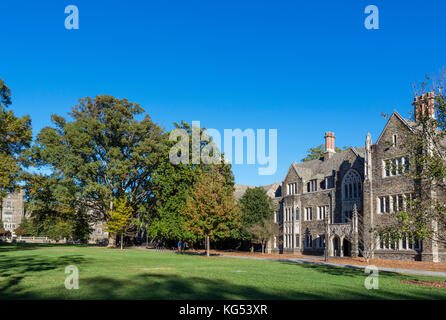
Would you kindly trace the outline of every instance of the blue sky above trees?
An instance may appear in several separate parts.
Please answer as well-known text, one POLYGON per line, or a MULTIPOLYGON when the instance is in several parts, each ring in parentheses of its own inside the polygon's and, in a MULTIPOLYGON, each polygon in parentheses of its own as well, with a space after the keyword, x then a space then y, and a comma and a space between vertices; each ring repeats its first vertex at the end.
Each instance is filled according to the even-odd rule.
POLYGON ((140 1, 20 1, 4 0, 0 12, 0 28, 2 32, 0 76, 13 92, 13 108, 18 115, 31 114, 35 134, 50 123, 50 114, 66 115, 79 98, 106 94, 140 103, 156 122, 170 130, 174 121, 200 121, 202 126, 219 129, 278 129, 278 170, 274 176, 259 176, 256 165, 234 165, 236 183, 255 185, 266 184, 283 179, 290 163, 304 157, 307 149, 322 143, 325 131, 336 132, 336 146, 363 145, 368 131, 376 140, 385 123, 380 113, 390 113, 396 108, 404 117, 411 108, 413 82, 423 81, 425 73, 435 73, 445 64, 446 3, 442 1, 317 1, 312 3, 299 1, 140 1), (371 3, 379 7, 380 13, 380 30, 364 29, 364 8, 371 3), (78 5, 80 13, 80 30, 66 30, 64 7, 70 4, 78 5))

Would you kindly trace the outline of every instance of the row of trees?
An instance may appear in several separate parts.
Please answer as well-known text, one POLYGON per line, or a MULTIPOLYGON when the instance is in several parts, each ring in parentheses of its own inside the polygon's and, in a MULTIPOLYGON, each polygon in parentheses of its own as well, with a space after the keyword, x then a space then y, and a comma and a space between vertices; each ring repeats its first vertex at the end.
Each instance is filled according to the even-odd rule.
MULTIPOLYGON (((230 238, 262 242, 259 237, 259 230, 249 229, 272 218, 272 207, 263 189, 256 189, 247 193, 262 191, 265 209, 248 206, 249 199, 238 204, 234 197, 234 179, 230 165, 223 161, 219 164, 191 163, 172 164, 169 160, 169 151, 176 142, 169 139, 169 133, 153 121, 139 104, 105 95, 81 99, 68 115, 68 119, 58 115, 51 115, 52 125, 41 129, 32 144, 31 123, 29 117, 17 118, 8 108, 11 103, 11 92, 4 83, 0 82, 1 103, 0 134, 0 155, 1 159, 0 188, 3 194, 24 186, 26 198, 26 209, 32 215, 23 222, 18 231, 22 234, 70 239, 83 241, 87 240, 91 231, 90 224, 99 221, 104 222, 110 234, 109 244, 114 246, 117 236, 123 245, 123 237, 134 237, 145 232, 148 238, 163 240, 179 240, 193 242, 202 239, 212 240, 230 238), (252 218, 261 210, 263 219, 252 218)), ((209 150, 213 153, 218 151, 212 140, 202 139, 200 148, 209 150)), ((192 127, 184 121, 174 124, 175 129, 185 129, 192 143, 192 127)))

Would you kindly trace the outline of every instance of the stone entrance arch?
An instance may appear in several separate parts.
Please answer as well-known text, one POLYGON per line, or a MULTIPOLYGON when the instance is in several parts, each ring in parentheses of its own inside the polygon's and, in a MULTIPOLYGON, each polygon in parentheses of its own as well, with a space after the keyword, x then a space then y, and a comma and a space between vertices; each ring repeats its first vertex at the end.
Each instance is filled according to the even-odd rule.
POLYGON ((332 249, 330 255, 333 256, 340 256, 341 254, 341 242, 339 237, 335 235, 332 239, 332 249))
POLYGON ((343 256, 351 256, 351 242, 347 239, 345 238, 343 239, 342 248, 343 253, 342 251, 343 256))

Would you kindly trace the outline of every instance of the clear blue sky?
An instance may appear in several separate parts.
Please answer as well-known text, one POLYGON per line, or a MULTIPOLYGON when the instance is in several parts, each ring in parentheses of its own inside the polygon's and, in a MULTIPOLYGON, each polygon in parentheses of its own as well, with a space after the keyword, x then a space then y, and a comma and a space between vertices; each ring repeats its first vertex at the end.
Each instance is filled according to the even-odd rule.
POLYGON ((308 148, 322 143, 325 130, 336 132, 336 146, 363 145, 368 131, 376 140, 385 123, 380 113, 390 113, 395 109, 406 116, 411 107, 413 83, 423 81, 425 73, 437 72, 446 62, 446 1, 410 1, 382 0, 328 1, 234 1, 230 0, 110 1, 75 0, 39 1, 2 0, 0 11, 0 75, 13 91, 13 109, 20 115, 31 114, 35 134, 50 123, 50 114, 65 115, 79 98, 106 93, 140 103, 153 118, 167 129, 172 128, 172 122, 199 120, 204 127, 220 129, 251 128, 278 129, 278 170, 274 176, 259 176, 254 165, 235 165, 234 170, 237 183, 256 185, 282 181, 291 162, 301 159, 308 148), (371 3, 380 9, 380 30, 364 29, 364 8, 371 3), (80 12, 80 30, 66 30, 64 7, 71 4, 77 5, 80 12))

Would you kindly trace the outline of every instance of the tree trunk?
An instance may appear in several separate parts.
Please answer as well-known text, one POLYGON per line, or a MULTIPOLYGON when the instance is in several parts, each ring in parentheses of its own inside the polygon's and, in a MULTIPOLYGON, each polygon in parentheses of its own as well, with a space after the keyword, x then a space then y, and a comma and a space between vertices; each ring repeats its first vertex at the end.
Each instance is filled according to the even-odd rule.
POLYGON ((116 247, 116 236, 109 235, 109 239, 107 240, 109 240, 108 245, 107 247, 112 248, 116 247))
POLYGON ((121 235, 121 242, 120 245, 122 251, 123 249, 123 232, 121 235))
POLYGON ((148 233, 146 229, 146 248, 148 248, 149 240, 148 233))
POLYGON ((210 255, 210 240, 209 236, 206 236, 206 256, 209 257, 210 255))
POLYGON ((251 243, 250 252, 253 253, 254 253, 254 246, 252 242, 251 243))
MULTIPOLYGON (((109 248, 116 247, 116 237, 118 236, 114 236, 109 234, 109 238, 108 241, 109 239, 108 245, 107 247, 109 248)), ((113 201, 111 200, 109 204, 110 208, 110 211, 113 210, 113 201)))

